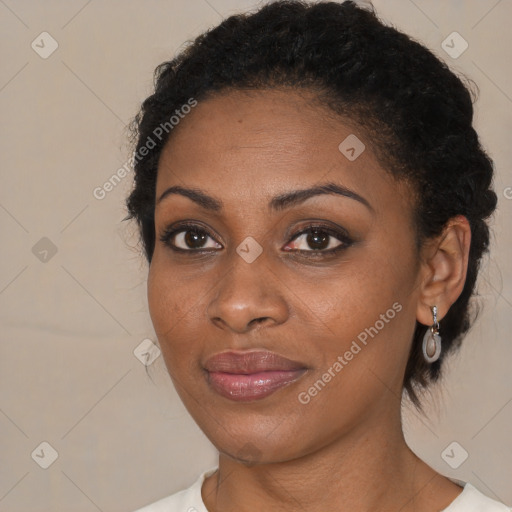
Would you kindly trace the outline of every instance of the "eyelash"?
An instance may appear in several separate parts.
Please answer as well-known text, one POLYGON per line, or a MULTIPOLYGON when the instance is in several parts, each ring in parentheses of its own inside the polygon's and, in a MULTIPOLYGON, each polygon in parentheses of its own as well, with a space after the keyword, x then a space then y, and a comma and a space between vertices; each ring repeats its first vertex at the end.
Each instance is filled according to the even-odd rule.
MULTIPOLYGON (((304 229, 294 234, 288 243, 293 242, 302 235, 315 231, 328 235, 338 240, 341 244, 329 250, 299 250, 295 249, 286 252, 305 254, 308 257, 331 256, 346 249, 351 246, 354 242, 345 232, 336 230, 329 226, 314 223, 309 225, 304 229)), ((198 234, 205 234, 217 243, 218 243, 208 230, 197 224, 184 222, 174 227, 165 229, 159 238, 162 242, 172 250, 181 253, 205 253, 218 251, 220 249, 183 249, 175 246, 170 242, 174 236, 182 232, 193 231, 198 234)))

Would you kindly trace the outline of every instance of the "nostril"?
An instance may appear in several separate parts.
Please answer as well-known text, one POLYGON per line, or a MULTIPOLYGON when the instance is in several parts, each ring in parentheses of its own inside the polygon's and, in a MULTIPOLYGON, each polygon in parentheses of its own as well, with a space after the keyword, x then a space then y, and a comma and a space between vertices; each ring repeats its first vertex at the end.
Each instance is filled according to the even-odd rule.
POLYGON ((256 323, 260 323, 266 320, 267 320, 268 317, 262 317, 254 319, 248 324, 256 323))

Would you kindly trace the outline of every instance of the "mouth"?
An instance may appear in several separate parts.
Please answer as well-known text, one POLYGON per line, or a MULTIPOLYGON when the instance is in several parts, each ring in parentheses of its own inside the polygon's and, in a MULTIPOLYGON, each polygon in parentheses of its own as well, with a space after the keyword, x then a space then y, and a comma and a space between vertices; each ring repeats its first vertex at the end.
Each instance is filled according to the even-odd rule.
POLYGON ((229 351, 215 355, 207 360, 204 366, 207 373, 207 381, 213 390, 222 396, 234 401, 250 401, 265 398, 280 389, 300 379, 309 369, 301 363, 287 359, 272 352, 265 351, 237 352, 229 351))

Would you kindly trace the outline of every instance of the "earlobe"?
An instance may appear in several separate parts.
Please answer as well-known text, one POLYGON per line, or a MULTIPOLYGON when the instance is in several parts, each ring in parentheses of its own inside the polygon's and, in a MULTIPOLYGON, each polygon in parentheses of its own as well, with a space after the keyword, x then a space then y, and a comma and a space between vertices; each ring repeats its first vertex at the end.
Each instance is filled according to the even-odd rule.
POLYGON ((471 231, 469 223, 466 217, 459 215, 450 220, 440 236, 429 244, 425 249, 423 268, 424 278, 421 287, 417 309, 417 320, 424 325, 430 325, 432 321, 431 307, 436 305, 439 321, 445 316, 451 306, 461 294, 465 284, 471 239, 471 231))

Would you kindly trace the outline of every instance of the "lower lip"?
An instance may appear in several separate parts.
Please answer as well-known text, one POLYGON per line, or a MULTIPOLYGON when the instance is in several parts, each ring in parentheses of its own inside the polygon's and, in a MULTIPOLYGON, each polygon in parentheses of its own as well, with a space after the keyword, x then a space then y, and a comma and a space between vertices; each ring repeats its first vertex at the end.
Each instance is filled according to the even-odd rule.
POLYGON ((248 401, 260 399, 268 396, 278 390, 299 379, 306 371, 305 369, 290 371, 268 371, 251 374, 233 374, 222 372, 208 372, 208 381, 212 388, 221 395, 233 401, 248 401))

